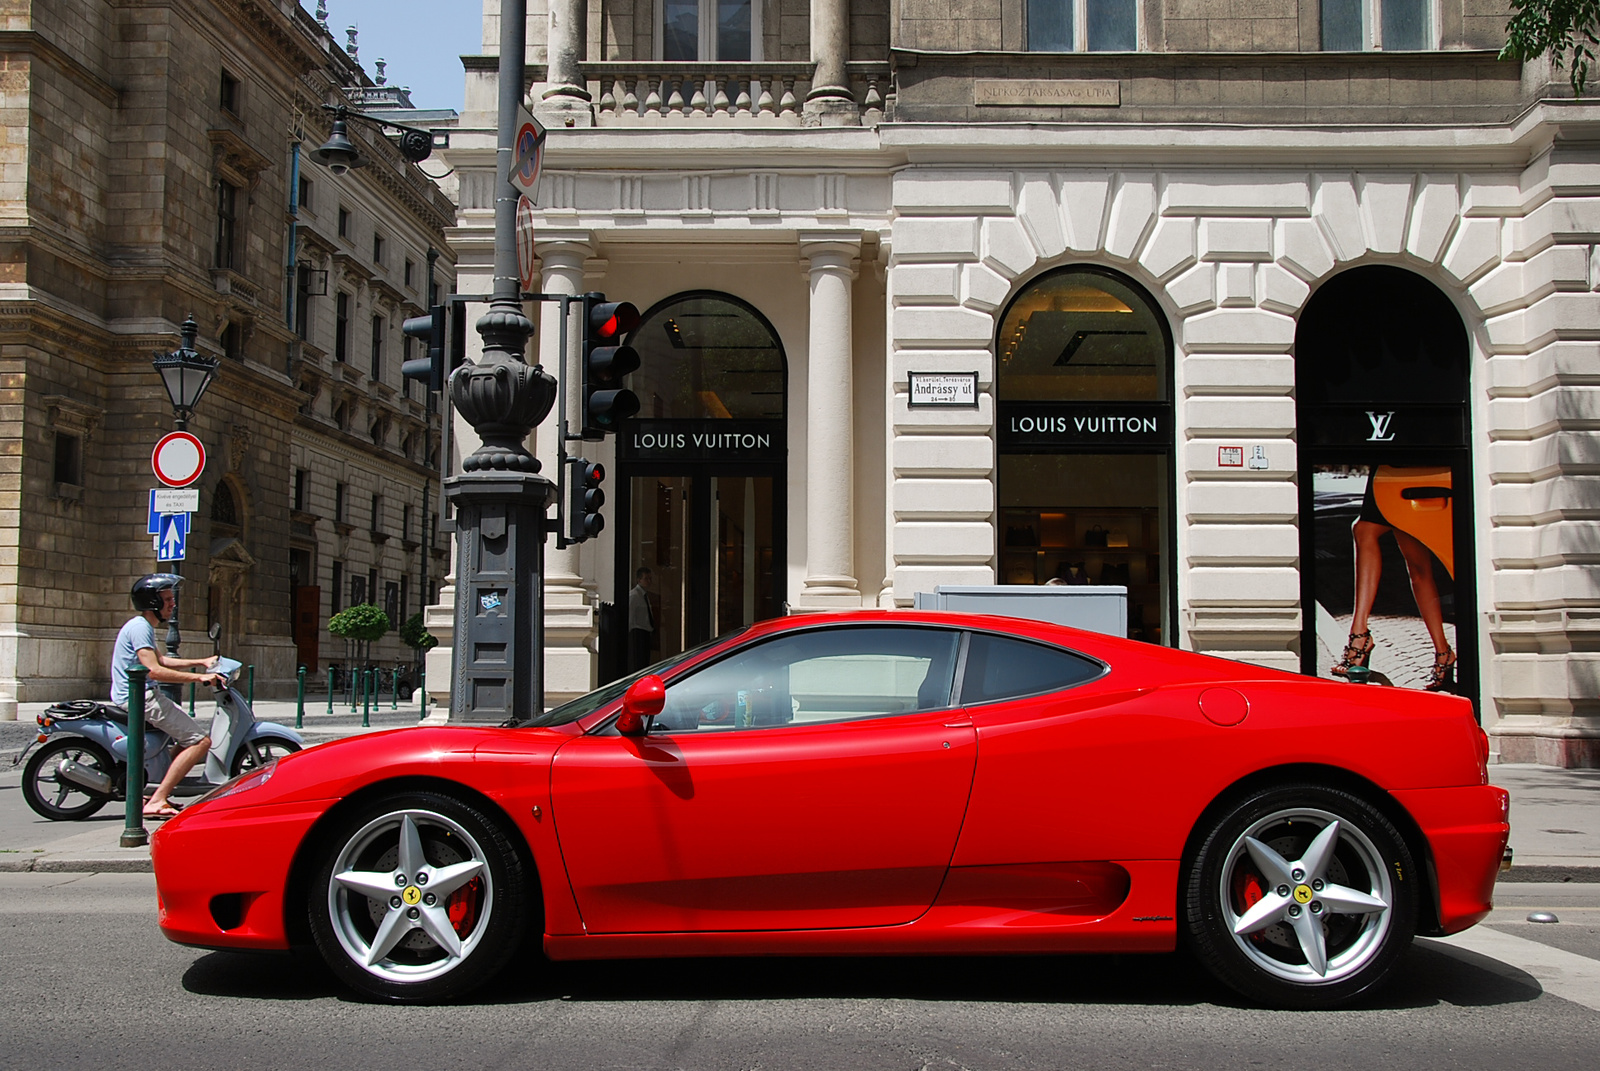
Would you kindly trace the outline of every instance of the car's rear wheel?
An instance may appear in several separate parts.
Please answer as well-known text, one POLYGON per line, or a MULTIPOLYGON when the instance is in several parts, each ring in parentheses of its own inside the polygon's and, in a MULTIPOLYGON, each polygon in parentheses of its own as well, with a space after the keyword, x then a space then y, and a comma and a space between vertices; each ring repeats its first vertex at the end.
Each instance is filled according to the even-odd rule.
POLYGON ((1414 936, 1419 875, 1403 836, 1382 813, 1366 801, 1341 790, 1307 784, 1260 790, 1229 809, 1207 832, 1189 867, 1186 895, 1187 935, 1198 958, 1216 977, 1249 998, 1275 1007, 1331 1008, 1350 1001, 1383 983, 1414 936))
POLYGON ((323 958, 344 982, 373 997, 400 1002, 437 1001, 460 996, 490 980, 520 945, 528 910, 528 873, 517 850, 496 822, 476 807, 446 795, 429 792, 405 792, 372 802, 345 816, 325 843, 323 860, 310 887, 309 917, 313 938, 323 958))

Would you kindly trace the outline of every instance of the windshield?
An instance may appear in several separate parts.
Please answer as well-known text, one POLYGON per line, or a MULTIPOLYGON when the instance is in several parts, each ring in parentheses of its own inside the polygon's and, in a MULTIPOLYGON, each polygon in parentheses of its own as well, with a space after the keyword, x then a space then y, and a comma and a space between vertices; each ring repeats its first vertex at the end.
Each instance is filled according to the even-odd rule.
POLYGON ((507 727, 544 727, 566 724, 590 714, 623 695, 634 682, 647 675, 660 675, 746 630, 746 626, 620 678, 570 702, 532 717, 505 722, 507 727))

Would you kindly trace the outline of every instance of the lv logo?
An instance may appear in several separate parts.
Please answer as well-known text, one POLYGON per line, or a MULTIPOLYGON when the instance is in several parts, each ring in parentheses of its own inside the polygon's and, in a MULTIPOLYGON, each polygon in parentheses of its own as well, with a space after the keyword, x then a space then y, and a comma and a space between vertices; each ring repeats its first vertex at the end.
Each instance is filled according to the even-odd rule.
POLYGON ((1367 441, 1380 442, 1394 441, 1395 434, 1389 429, 1395 412, 1378 413, 1374 411, 1367 411, 1366 413, 1372 428, 1372 432, 1367 441))

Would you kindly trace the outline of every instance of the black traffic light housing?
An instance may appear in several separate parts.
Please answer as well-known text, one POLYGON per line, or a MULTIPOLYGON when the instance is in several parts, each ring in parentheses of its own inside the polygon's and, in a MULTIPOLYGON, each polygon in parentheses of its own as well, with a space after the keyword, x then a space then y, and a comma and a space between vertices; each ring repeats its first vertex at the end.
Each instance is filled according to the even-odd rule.
POLYGON ((446 348, 445 344, 446 310, 443 305, 433 305, 428 315, 408 318, 403 322, 402 333, 407 337, 424 340, 425 356, 402 362, 401 373, 404 378, 420 381, 432 392, 441 392, 444 388, 446 373, 446 348))
POLYGON ((566 491, 567 499, 563 513, 566 529, 562 536, 568 544, 581 542, 599 535, 604 527, 604 518, 600 511, 606 498, 600 487, 606 474, 603 466, 580 457, 566 458, 566 491))
POLYGON ((604 294, 590 293, 583 296, 581 439, 599 440, 618 431, 620 422, 638 412, 640 404, 636 395, 622 386, 623 378, 641 366, 637 351, 622 343, 623 337, 639 323, 640 317, 637 307, 627 302, 606 302, 604 294))

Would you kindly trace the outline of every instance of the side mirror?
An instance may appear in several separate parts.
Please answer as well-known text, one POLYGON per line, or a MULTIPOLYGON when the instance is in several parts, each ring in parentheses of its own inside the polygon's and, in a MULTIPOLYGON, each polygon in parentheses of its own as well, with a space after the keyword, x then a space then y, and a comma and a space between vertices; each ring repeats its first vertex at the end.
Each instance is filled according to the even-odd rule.
POLYGON ((643 735, 647 728, 647 721, 661 712, 665 703, 665 685, 659 676, 649 675, 634 682, 623 697, 622 711, 615 724, 621 734, 629 736, 643 735))

